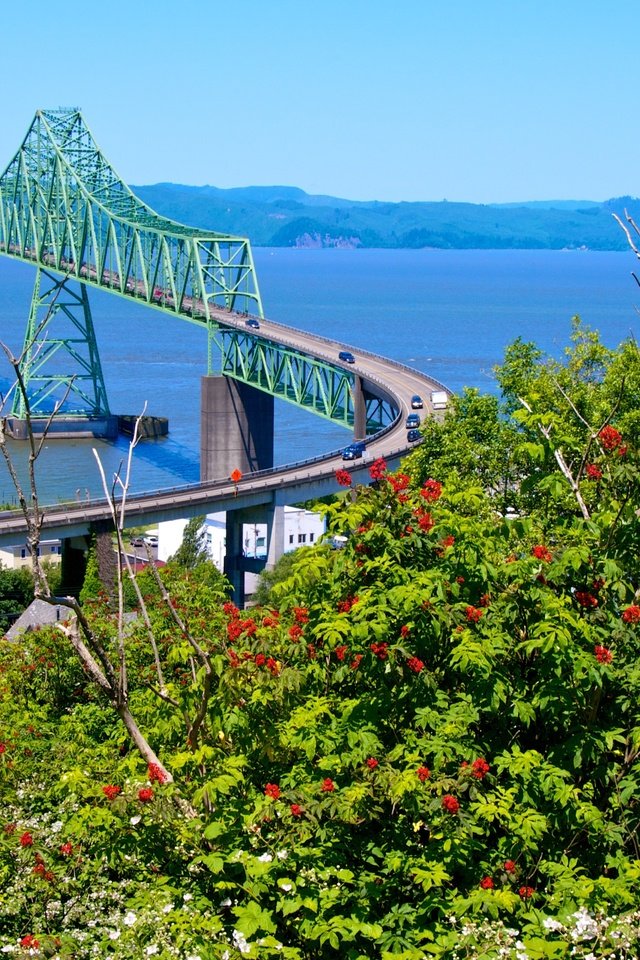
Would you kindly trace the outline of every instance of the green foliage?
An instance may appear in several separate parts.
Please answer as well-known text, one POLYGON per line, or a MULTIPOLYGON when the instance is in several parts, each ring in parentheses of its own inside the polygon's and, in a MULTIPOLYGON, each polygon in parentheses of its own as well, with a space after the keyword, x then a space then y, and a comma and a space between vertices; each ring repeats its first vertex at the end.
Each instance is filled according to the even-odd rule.
MULTIPOLYGON (((340 495, 325 508, 330 533, 348 538, 341 551, 321 547, 296 551, 262 607, 242 612, 227 600, 224 589, 172 564, 161 571, 169 603, 147 570, 139 576, 163 672, 161 683, 142 620, 129 627, 126 643, 130 709, 175 781, 166 784, 143 762, 106 705, 74 670, 72 652, 56 646, 63 682, 52 683, 54 655, 35 656, 45 638, 5 647, 0 660, 0 771, 4 809, 0 835, 0 925, 5 947, 36 936, 43 954, 79 960, 94 956, 184 958, 284 957, 293 960, 382 960, 637 957, 640 950, 639 756, 640 732, 638 449, 628 388, 637 374, 628 344, 611 354, 581 331, 564 364, 527 369, 521 347, 508 355, 504 377, 507 406, 468 392, 440 426, 427 425, 425 443, 404 470, 340 495), (197 737, 190 727, 209 689, 212 693, 197 737), (195 668, 194 644, 208 653, 210 669, 195 668), (555 455, 557 439, 571 467, 573 486, 555 455), (495 442, 479 429, 483 421, 499 424, 495 442), (474 446, 482 444, 482 463, 474 468, 474 446), (497 509, 509 493, 516 511, 497 509), (629 371, 622 384, 619 363, 624 354, 629 371)), ((108 609, 86 606, 107 651, 116 650, 116 628, 108 609)))
POLYGON ((260 606, 265 606, 271 604, 271 592, 276 585, 286 580, 290 575, 297 554, 310 548, 305 547, 301 547, 296 550, 285 553, 279 558, 272 569, 264 569, 260 574, 256 589, 253 595, 253 603, 260 606))
POLYGON ((206 534, 203 528, 204 516, 197 516, 189 519, 185 527, 181 544, 177 551, 169 560, 186 569, 192 569, 204 562, 209 562, 209 557, 206 545, 206 534))
POLYGON ((28 606, 33 598, 33 579, 28 568, 14 569, 5 569, 0 562, 0 631, 4 632, 28 606))
POLYGON ((79 597, 80 602, 83 604, 90 600, 96 600, 105 593, 104 586, 100 578, 98 561, 95 538, 93 538, 88 552, 84 578, 82 587, 79 597))

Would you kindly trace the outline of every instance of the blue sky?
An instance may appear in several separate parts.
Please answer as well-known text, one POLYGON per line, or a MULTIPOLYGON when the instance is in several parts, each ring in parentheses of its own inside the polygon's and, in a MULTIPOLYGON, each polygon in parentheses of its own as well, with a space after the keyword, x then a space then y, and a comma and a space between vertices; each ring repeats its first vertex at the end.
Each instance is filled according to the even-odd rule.
POLYGON ((104 153, 128 183, 147 184, 164 181, 223 187, 282 183, 350 199, 471 201, 480 203, 543 199, 601 199, 640 192, 637 107, 640 6, 636 0, 383 0, 168 0, 91 3, 69 0, 59 5, 43 0, 26 0, 3 7, 0 170, 11 160, 37 108, 79 105, 104 153))

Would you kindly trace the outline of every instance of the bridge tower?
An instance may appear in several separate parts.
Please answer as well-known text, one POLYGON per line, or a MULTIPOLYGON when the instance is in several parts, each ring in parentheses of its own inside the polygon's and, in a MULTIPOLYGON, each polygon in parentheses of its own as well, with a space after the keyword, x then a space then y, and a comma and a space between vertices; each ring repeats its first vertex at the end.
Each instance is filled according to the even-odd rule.
POLYGON ((11 415, 7 420, 7 432, 18 440, 27 436, 27 416, 35 432, 43 431, 45 425, 52 436, 75 436, 88 433, 93 436, 114 437, 117 432, 117 417, 111 417, 86 286, 67 277, 60 279, 38 266, 36 274, 30 313, 20 361, 22 388, 14 391, 11 415))

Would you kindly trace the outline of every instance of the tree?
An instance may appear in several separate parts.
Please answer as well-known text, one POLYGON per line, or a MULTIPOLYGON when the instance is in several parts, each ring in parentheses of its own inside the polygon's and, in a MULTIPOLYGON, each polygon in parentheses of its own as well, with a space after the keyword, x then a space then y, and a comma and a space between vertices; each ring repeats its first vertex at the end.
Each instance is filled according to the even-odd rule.
POLYGON ((26 608, 33 598, 33 580, 28 567, 16 570, 5 569, 0 562, 0 630, 3 634, 26 608))
POLYGON ((200 564, 210 561, 206 540, 206 532, 204 528, 205 516, 198 516, 190 518, 185 527, 181 544, 175 554, 169 560, 186 569, 193 569, 200 564))

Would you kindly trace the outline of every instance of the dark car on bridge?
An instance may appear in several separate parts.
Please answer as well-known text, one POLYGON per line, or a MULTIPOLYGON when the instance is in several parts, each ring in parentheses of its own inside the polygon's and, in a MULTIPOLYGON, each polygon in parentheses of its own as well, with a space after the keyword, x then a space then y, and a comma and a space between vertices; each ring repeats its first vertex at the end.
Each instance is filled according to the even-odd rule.
POLYGON ((420 418, 418 414, 413 413, 408 415, 405 424, 405 426, 408 430, 418 428, 420 425, 420 418))
POLYGON ((362 458, 365 450, 365 441, 357 441, 347 446, 342 452, 342 460, 352 460, 362 458))
POLYGON ((411 401, 411 406, 413 410, 419 409, 423 409, 423 399, 417 394, 412 396, 411 401))
POLYGON ((338 355, 339 359, 344 362, 352 364, 355 363, 355 358, 353 354, 349 351, 340 351, 338 355))
POLYGON ((421 432, 417 429, 410 429, 407 434, 407 438, 408 442, 415 442, 421 439, 421 432))
POLYGON ((258 320, 254 318, 250 318, 245 321, 245 326, 255 329, 260 329, 260 324, 258 320))

